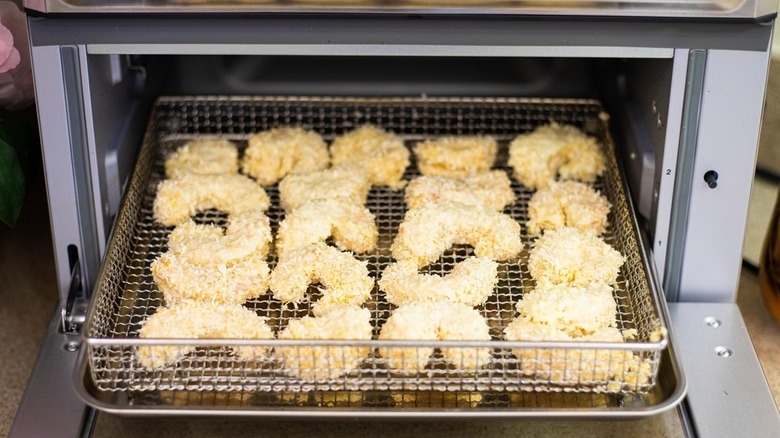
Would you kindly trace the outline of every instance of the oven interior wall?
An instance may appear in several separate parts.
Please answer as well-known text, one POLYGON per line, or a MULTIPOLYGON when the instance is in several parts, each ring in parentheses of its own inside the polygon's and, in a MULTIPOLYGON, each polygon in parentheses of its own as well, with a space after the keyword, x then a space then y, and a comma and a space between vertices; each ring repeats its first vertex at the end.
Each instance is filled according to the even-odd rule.
POLYGON ((562 97, 594 97, 594 79, 592 73, 592 63, 584 59, 560 58, 484 58, 462 57, 383 57, 297 56, 176 56, 164 94, 312 95, 379 96, 535 96, 562 97))
POLYGON ((611 126, 642 228, 652 237, 655 228, 660 172, 656 165, 662 160, 673 63, 671 59, 627 59, 540 57, 530 58, 498 57, 392 57, 185 55, 88 55, 88 96, 92 114, 86 118, 93 131, 97 166, 93 166, 97 212, 102 212, 103 236, 108 237, 147 122, 150 105, 158 95, 314 95, 381 96, 485 96, 594 98, 601 100, 612 121, 611 126))

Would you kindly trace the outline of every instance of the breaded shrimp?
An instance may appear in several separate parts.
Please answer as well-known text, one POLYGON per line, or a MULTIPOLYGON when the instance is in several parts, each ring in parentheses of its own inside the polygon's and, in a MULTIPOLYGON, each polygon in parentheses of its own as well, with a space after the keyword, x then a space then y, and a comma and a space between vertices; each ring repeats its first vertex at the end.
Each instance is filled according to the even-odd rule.
POLYGON ((648 384, 653 374, 651 364, 629 350, 595 349, 588 346, 588 342, 600 342, 621 343, 633 336, 629 333, 621 333, 616 327, 603 327, 588 335, 574 336, 559 327, 548 325, 521 315, 510 323, 503 332, 507 341, 572 341, 583 342, 582 348, 517 348, 511 350, 519 360, 519 366, 524 375, 538 379, 544 384, 598 387, 608 392, 618 392, 624 389, 636 391, 648 384))
POLYGON ((515 203, 515 195, 511 187, 511 182, 505 172, 500 170, 496 170, 457 177, 422 176, 411 180, 405 191, 405 197, 406 205, 410 208, 415 208, 427 203, 447 200, 460 202, 469 205, 480 205, 496 211, 502 211, 506 206, 515 203))
MULTIPOLYGON (((258 316, 253 311, 238 305, 229 305, 190 301, 185 301, 171 307, 158 308, 155 314, 147 318, 139 332, 139 338, 187 338, 191 339, 204 338, 274 339, 273 331, 266 325, 265 319, 258 316)), ((140 365, 147 368, 159 368, 176 363, 196 348, 188 345, 170 346, 138 346, 137 359, 140 365)), ((242 360, 261 360, 267 353, 269 348, 260 346, 247 346, 233 349, 242 360)))
POLYGON ((455 266, 449 274, 441 276, 418 273, 417 265, 412 261, 399 261, 391 264, 385 269, 379 282, 380 290, 384 291, 387 301, 396 305, 403 305, 416 302, 429 302, 446 301, 474 306, 484 304, 487 299, 493 292, 498 280, 498 264, 486 257, 470 257, 455 266))
POLYGON ((560 182, 552 182, 548 187, 540 189, 533 195, 528 204, 529 219, 526 226, 529 234, 539 234, 544 229, 551 230, 567 226, 573 227, 598 236, 605 231, 607 224, 607 217, 612 206, 604 197, 588 185, 574 181, 564 181, 560 182))
MULTIPOLYGON (((370 352, 370 346, 289 346, 287 347, 277 347, 276 351, 284 362, 285 372, 302 379, 314 379, 318 380, 335 379, 354 370, 370 352)), ((306 317, 290 321, 287 326, 279 335, 279 340, 370 340, 372 335, 372 326, 370 322, 370 311, 356 306, 334 307, 319 317, 306 317)))
POLYGON ((229 214, 235 214, 250 210, 266 211, 270 204, 270 199, 262 187, 248 177, 241 175, 193 175, 189 174, 177 179, 164 180, 159 184, 153 207, 155 219, 166 226, 176 225, 185 222, 192 216, 201 211, 213 208, 229 214))
POLYGON ((557 174, 563 179, 573 179, 592 183, 604 172, 606 160, 595 138, 587 135, 574 126, 562 125, 552 122, 548 125, 540 126, 530 133, 519 135, 510 143, 508 164, 514 169, 514 177, 528 188, 543 188, 556 179, 557 174))
POLYGON ((224 304, 241 304, 250 298, 257 297, 264 294, 267 290, 270 270, 264 256, 259 252, 238 260, 219 265, 199 265, 190 263, 184 258, 171 252, 167 252, 158 257, 151 265, 153 278, 168 305, 176 304, 185 300, 196 300, 224 304))
POLYGON ((371 185, 385 185, 395 190, 403 188, 406 182, 402 179, 405 170, 410 162, 410 154, 402 139, 393 133, 385 131, 372 125, 366 125, 335 138, 330 148, 332 164, 353 163, 362 167, 368 172, 371 185))
POLYGON ((262 185, 272 185, 289 174, 301 172, 321 170, 327 167, 330 160, 326 143, 318 133, 297 127, 279 127, 251 135, 248 140, 248 145, 241 163, 243 172, 253 177, 262 185))
POLYGON ((455 201, 442 201, 442 202, 426 204, 420 207, 411 209, 407 212, 391 248, 393 257, 397 260, 412 260, 420 268, 434 261, 453 245, 463 243, 473 245, 476 256, 485 257, 498 261, 510 260, 518 256, 522 249, 520 225, 508 215, 491 210, 481 206, 471 206, 455 201))
POLYGON ((281 256, 294 249, 320 241, 325 241, 328 237, 333 236, 335 244, 340 248, 358 253, 365 253, 375 249, 378 237, 378 230, 372 213, 364 206, 355 204, 347 200, 337 198, 324 200, 314 200, 300 206, 286 216, 279 226, 276 244, 277 253, 281 256))
POLYGON ((517 311, 528 320, 546 325, 574 337, 591 335, 601 329, 615 326, 617 310, 612 287, 605 284, 595 283, 584 287, 578 286, 555 285, 540 287, 524 295, 523 299, 517 303, 517 311))
MULTIPOLYGON (((444 301, 437 302, 411 303, 397 308, 383 325, 378 340, 416 340, 420 341, 447 340, 462 340, 485 341, 491 339, 487 323, 478 311, 466 305, 444 301)), ((386 359, 390 367, 405 373, 412 373, 423 369, 427 364, 434 349, 430 347, 379 347, 379 354, 386 359)), ((476 348, 472 347, 454 348, 441 348, 444 358, 457 368, 471 370, 487 365, 491 357, 490 348, 476 348)))
POLYGON ((292 302, 297 303, 303 300, 309 284, 319 282, 323 287, 322 296, 314 305, 313 312, 316 317, 328 312, 332 308, 347 305, 360 305, 368 299, 374 286, 374 281, 369 274, 366 261, 360 261, 354 258, 352 254, 343 252, 322 242, 316 242, 288 252, 280 259, 270 278, 270 286, 275 298, 283 302, 292 302))
POLYGON ((538 240, 530 253, 528 263, 530 274, 536 281, 538 286, 557 285, 586 286, 593 283, 615 284, 621 267, 625 259, 619 252, 597 237, 574 228, 565 227, 554 230, 547 231, 538 240))
POLYGON ((228 140, 213 138, 204 138, 191 141, 180 147, 165 160, 165 173, 168 178, 176 179, 186 175, 238 174, 238 151, 235 145, 228 140))
POLYGON ((495 162, 497 153, 497 142, 489 136, 447 136, 433 140, 429 140, 417 143, 414 148, 418 168, 423 175, 434 176, 459 177, 490 170, 495 162))
POLYGON ((267 255, 272 236, 269 218, 261 211, 254 210, 231 215, 225 233, 220 226, 196 224, 191 220, 177 226, 171 233, 168 239, 169 250, 188 263, 202 265, 223 265, 244 258, 253 253, 264 259, 267 255))
POLYGON ((344 164, 324 170, 292 174, 284 178, 279 184, 280 204, 289 213, 298 207, 312 200, 339 198, 350 201, 355 204, 365 204, 371 186, 368 174, 362 167, 352 164, 344 164))

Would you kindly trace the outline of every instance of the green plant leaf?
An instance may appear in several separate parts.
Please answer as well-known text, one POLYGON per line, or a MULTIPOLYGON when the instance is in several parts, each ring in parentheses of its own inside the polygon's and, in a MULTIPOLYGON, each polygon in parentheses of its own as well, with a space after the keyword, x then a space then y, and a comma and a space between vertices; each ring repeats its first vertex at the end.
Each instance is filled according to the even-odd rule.
POLYGON ((0 220, 10 226, 14 226, 19 216, 24 199, 25 189, 25 178, 24 173, 17 157, 16 151, 7 143, 0 138, 0 220))

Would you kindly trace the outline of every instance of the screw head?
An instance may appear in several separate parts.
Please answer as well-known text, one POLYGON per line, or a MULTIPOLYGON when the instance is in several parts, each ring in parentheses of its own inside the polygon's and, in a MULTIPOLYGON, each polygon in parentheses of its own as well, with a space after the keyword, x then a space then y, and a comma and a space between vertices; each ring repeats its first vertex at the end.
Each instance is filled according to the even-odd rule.
POLYGON ((707 326, 714 328, 718 327, 722 324, 721 321, 714 317, 708 317, 704 319, 704 321, 707 326))
POLYGON ((731 356, 735 353, 730 348, 721 346, 717 346, 714 350, 717 356, 724 358, 726 358, 731 356))

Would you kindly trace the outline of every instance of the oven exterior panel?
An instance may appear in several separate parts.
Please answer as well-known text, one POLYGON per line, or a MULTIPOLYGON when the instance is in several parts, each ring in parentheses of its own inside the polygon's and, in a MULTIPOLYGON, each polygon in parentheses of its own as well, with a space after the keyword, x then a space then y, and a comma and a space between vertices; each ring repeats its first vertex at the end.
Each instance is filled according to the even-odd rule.
POLYGON ((765 19, 775 13, 777 5, 771 0, 688 0, 675 2, 664 0, 572 0, 564 2, 546 1, 507 0, 487 3, 474 0, 462 0, 455 2, 443 0, 370 0, 339 2, 308 1, 304 0, 282 1, 240 1, 236 2, 191 0, 162 0, 154 2, 139 0, 24 0, 25 7, 38 12, 57 13, 174 13, 180 14, 210 12, 223 13, 288 13, 293 12, 318 13, 448 14, 541 15, 594 16, 623 17, 646 16, 672 18, 683 17, 741 19, 765 19))
POLYGON ((682 268, 679 283, 678 302, 735 302, 747 213, 756 159, 769 61, 769 52, 742 52, 710 50, 707 54, 700 113, 697 130, 698 138, 695 153, 685 239, 682 254, 682 268), (717 172, 716 186, 712 187, 704 179, 709 171, 717 172))
POLYGON ((687 372, 689 391, 684 405, 689 415, 690 424, 688 432, 703 437, 775 437, 780 435, 780 416, 748 334, 739 309, 735 303, 669 303, 669 310, 687 372))
MULTIPOLYGON (((71 287, 71 275, 75 262, 81 267, 82 279, 94 278, 98 269, 100 249, 106 244, 99 239, 95 226, 96 217, 92 208, 93 190, 89 177, 90 172, 89 155, 87 151, 84 121, 79 114, 78 101, 81 97, 76 90, 76 85, 82 79, 70 77, 63 70, 64 61, 62 47, 57 46, 33 47, 33 70, 35 78, 36 94, 39 100, 38 111, 44 166, 52 227, 53 242, 60 298, 66 298, 71 287), (69 247, 77 248, 77 259, 67 251, 69 247)), ((76 60, 71 57, 69 65, 77 68, 76 60)), ((89 283, 85 281, 82 285, 83 290, 89 290, 89 283)))
MULTIPOLYGON (((166 17, 150 16, 139 19, 120 17, 68 17, 51 18, 31 17, 28 22, 33 46, 60 45, 88 45, 90 53, 121 53, 125 50, 171 54, 235 54, 233 47, 257 53, 251 46, 273 47, 277 55, 284 46, 288 50, 320 48, 319 54, 327 54, 330 46, 342 54, 345 46, 359 48, 365 54, 383 54, 382 46, 432 48, 439 49, 424 51, 434 56, 457 56, 467 49, 469 55, 483 48, 501 48, 521 54, 539 54, 538 48, 553 48, 558 52, 553 56, 579 56, 579 48, 601 48, 600 57, 632 57, 628 49, 641 53, 648 48, 652 51, 639 56, 650 56, 660 48, 664 57, 672 56, 671 48, 688 48, 761 51, 768 49, 772 31, 772 24, 730 23, 726 32, 723 24, 705 22, 617 21, 607 24, 594 20, 509 18, 461 19, 450 17, 378 17, 362 20, 331 16, 239 17, 189 17, 185 20, 166 17)), ((595 52, 589 49, 585 53, 594 56, 595 52)))

